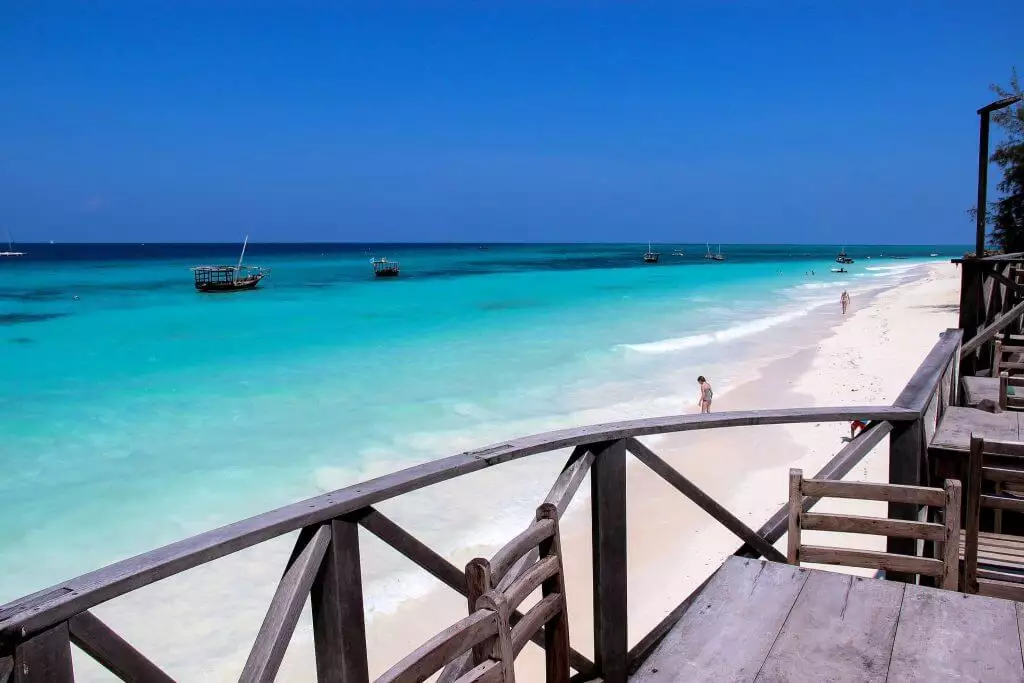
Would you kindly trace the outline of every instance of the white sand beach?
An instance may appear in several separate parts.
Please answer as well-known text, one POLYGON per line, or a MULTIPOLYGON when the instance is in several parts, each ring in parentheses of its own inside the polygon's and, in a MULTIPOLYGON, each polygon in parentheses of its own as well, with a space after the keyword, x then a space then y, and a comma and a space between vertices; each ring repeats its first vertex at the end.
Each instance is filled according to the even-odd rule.
MULTIPOLYGON (((714 411, 818 405, 888 404, 895 398, 943 329, 955 326, 959 275, 952 264, 921 265, 918 277, 899 287, 854 300, 849 314, 823 309, 765 334, 770 356, 745 359, 738 369, 747 380, 715 395, 714 411)), ((175 675, 188 680, 229 680, 238 676, 293 539, 287 536, 147 588, 96 609, 97 613, 175 675), (219 597, 237 593, 233 575, 245 576, 247 601, 218 605, 219 597), (169 649, 156 622, 177 633, 185 623, 190 635, 169 649), (231 608, 233 617, 225 623, 222 608, 231 608), (230 639, 222 630, 230 623, 230 639)), ((812 475, 843 446, 849 423, 737 428, 645 438, 645 444, 755 529, 786 501, 788 469, 798 467, 812 475)), ((741 542, 641 464, 631 459, 628 476, 630 644, 634 643, 708 576, 741 542)), ((465 600, 408 562, 394 580, 394 599, 378 596, 367 623, 371 674, 379 673, 438 630, 465 614, 465 600)), ((586 481, 562 522, 572 642, 577 651, 592 655, 589 490, 586 481)), ((449 503, 470 482, 464 477, 379 506, 414 533, 440 518, 449 526, 459 511, 449 503)), ((567 454, 556 453, 530 458, 472 475, 479 489, 501 491, 503 481, 516 481, 516 491, 535 491, 524 503, 541 500, 567 454)), ((279 680, 312 680, 314 668, 309 617, 303 616, 282 668, 279 680)), ((449 559, 459 567, 475 555, 487 556, 529 521, 495 516, 486 543, 448 553, 449 559)), ((847 478, 883 481, 887 478, 887 441, 883 441, 847 478)), ((381 542, 364 533, 364 583, 371 583, 367 558, 395 557, 381 542)), ((538 648, 527 647, 519 663, 521 680, 540 680, 538 648)), ((107 679, 81 655, 75 659, 84 680, 107 679)), ((620 419, 614 406, 593 413, 592 422, 620 419)), ((696 412, 697 385, 693 382, 690 400, 678 407, 684 412, 696 412)), ((491 501, 491 509, 501 510, 501 502, 491 501)))

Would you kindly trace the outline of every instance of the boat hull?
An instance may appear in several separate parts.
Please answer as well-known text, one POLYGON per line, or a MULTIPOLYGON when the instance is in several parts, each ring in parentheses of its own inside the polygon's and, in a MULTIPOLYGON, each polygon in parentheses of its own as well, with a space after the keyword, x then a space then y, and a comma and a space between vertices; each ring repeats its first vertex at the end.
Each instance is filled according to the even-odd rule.
POLYGON ((255 289, 264 276, 258 275, 230 282, 199 282, 195 283, 196 290, 203 293, 222 293, 240 291, 255 289))

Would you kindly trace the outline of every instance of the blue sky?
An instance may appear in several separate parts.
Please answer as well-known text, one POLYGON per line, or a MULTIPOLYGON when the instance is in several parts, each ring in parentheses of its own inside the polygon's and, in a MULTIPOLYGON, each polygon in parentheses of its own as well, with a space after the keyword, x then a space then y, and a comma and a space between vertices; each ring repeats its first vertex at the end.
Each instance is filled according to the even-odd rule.
POLYGON ((812 242, 971 243, 973 227, 965 212, 975 201, 977 108, 993 99, 986 87, 1024 64, 1022 2, 541 2, 233 3, 211 2, 1 3, 0 10, 0 224, 22 241, 232 241, 249 232, 258 241, 285 240, 812 242))

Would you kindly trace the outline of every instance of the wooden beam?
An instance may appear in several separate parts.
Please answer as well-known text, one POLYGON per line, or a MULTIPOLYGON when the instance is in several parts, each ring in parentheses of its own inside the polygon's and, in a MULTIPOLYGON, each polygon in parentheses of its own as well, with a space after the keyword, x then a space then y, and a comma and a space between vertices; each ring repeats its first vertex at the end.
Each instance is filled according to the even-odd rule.
POLYGON ((73 683, 74 679, 73 665, 71 655, 69 630, 67 622, 63 622, 22 642, 15 647, 13 660, 13 683, 73 683))
POLYGON ((625 440, 626 448, 641 462, 646 465, 671 485, 741 539, 752 546, 768 559, 778 562, 786 562, 786 557, 735 516, 727 509, 681 474, 637 439, 630 438, 625 440))
POLYGON ((314 645, 318 683, 365 683, 369 682, 358 532, 357 522, 341 519, 330 521, 330 541, 325 558, 311 587, 314 645))
POLYGON ((804 513, 801 522, 802 529, 809 531, 824 531, 878 535, 890 537, 909 538, 940 542, 944 542, 946 531, 944 524, 900 520, 828 513, 804 513))
POLYGON ((992 323, 979 330, 975 336, 963 344, 960 354, 960 359, 976 351, 985 343, 994 338, 996 334, 1020 317, 1024 314, 1024 301, 1016 305, 1003 315, 994 320, 992 323))
POLYGON ((626 683, 628 666, 627 599, 626 449, 624 441, 616 441, 597 453, 591 472, 592 544, 593 558, 594 658, 597 673, 605 683, 626 683))
MULTIPOLYGON (((813 478, 835 480, 842 479, 884 438, 892 431, 893 425, 888 422, 880 422, 872 425, 862 432, 830 460, 813 478)), ((787 532, 789 516, 789 507, 788 503, 780 507, 756 533, 767 542, 774 544, 787 532)), ((733 554, 753 558, 760 557, 760 553, 746 542, 733 554)), ((803 502, 802 509, 806 513, 818 502, 820 498, 806 497, 803 502)))
POLYGON ((299 617, 324 558, 331 540, 330 526, 325 524, 320 527, 281 580, 255 640, 239 680, 245 683, 269 683, 275 679, 299 617))
POLYGON ((1011 292, 1019 296, 1024 295, 1024 287, 1007 277, 997 269, 995 269, 985 272, 985 275, 996 280, 1006 287, 1011 292))
POLYGON ((0 657, 0 683, 8 683, 11 674, 13 670, 13 657, 8 656, 6 657, 0 657))
POLYGON ((142 681, 149 683, 174 683, 173 679, 111 629, 92 613, 87 611, 73 617, 69 622, 70 638, 71 642, 123 681, 129 682, 142 681))
MULTIPOLYGON (((958 329, 948 329, 939 335, 939 340, 933 347, 893 404, 895 407, 910 408, 921 416, 935 393, 949 363, 958 361, 957 351, 960 347, 963 332, 958 329)), ((962 350, 959 357, 963 355, 962 350)))
POLYGON ((44 630, 98 604, 141 587, 284 534, 346 515, 362 508, 443 481, 520 458, 582 444, 610 441, 626 437, 740 426, 844 421, 855 419, 904 421, 918 419, 920 412, 902 407, 847 406, 837 407, 782 409, 668 416, 573 428, 520 438, 412 467, 252 517, 163 547, 86 574, 0 607, 0 646, 11 646, 30 634, 44 630))
POLYGON ((813 497, 827 497, 888 502, 908 503, 941 507, 945 501, 945 493, 940 489, 910 485, 882 484, 871 482, 804 479, 802 489, 805 495, 813 497))
MULTIPOLYGON (((922 474, 926 444, 922 421, 895 425, 889 441, 890 448, 889 459, 889 483, 916 486, 922 483, 922 474)), ((917 521, 921 508, 920 504, 907 502, 889 502, 887 518, 917 521)), ((902 538, 888 538, 886 544, 887 553, 917 556, 917 540, 902 538)), ((913 574, 887 571, 886 578, 892 580, 910 582, 914 580, 913 574)))
POLYGON ((543 502, 555 504, 561 517, 577 491, 590 468, 594 460, 594 455, 591 451, 589 445, 582 445, 575 448, 543 502))

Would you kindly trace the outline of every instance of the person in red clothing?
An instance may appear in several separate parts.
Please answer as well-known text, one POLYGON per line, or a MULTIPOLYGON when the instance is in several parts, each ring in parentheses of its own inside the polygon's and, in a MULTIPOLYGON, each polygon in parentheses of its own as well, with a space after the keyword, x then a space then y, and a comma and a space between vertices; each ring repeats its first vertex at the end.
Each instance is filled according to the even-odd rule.
POLYGON ((851 422, 850 428, 851 432, 850 440, 854 440, 855 434, 858 429, 862 431, 867 427, 867 423, 863 421, 858 419, 851 422))

